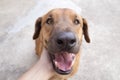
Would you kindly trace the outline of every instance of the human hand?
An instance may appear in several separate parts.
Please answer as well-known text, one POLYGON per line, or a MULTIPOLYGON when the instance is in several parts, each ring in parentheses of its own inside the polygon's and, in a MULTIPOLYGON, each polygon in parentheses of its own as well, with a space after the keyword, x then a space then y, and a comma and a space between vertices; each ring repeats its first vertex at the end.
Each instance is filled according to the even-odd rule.
POLYGON ((43 49, 43 50, 41 54, 40 58, 36 64, 30 69, 19 78, 18 80, 47 80, 53 76, 54 74, 54 73, 51 61, 50 60, 49 54, 48 54, 47 50, 43 49))

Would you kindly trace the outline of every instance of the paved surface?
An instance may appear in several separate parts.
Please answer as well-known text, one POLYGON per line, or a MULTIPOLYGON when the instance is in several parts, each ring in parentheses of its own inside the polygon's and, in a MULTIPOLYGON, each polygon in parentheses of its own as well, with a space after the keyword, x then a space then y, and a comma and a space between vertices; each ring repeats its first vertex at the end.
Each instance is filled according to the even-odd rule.
POLYGON ((0 80, 15 80, 24 72, 28 69, 37 61, 37 57, 34 53, 34 42, 32 39, 32 37, 34 29, 34 23, 37 17, 42 15, 48 11, 53 8, 60 7, 66 7, 71 8, 75 10, 80 13, 88 20, 89 26, 89 31, 92 43, 88 44, 83 40, 82 51, 81 56, 80 67, 78 73, 71 79, 69 80, 120 80, 120 22, 119 24, 120 18, 120 1, 118 0, 73 0, 73 4, 71 1, 67 0, 29 0, 9 0, 1 0, 0 3, 0 80), (82 13, 81 12, 82 9, 82 13))

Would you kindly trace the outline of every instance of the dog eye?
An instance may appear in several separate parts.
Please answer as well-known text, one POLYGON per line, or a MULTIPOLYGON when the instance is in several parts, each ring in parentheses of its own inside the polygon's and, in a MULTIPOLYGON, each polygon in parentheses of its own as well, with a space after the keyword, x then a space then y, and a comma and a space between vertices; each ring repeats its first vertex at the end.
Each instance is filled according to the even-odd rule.
POLYGON ((53 24, 53 17, 52 19, 51 17, 47 19, 46 22, 48 24, 53 24))
POLYGON ((81 23, 80 22, 78 19, 75 19, 74 21, 74 25, 75 24, 77 25, 81 23))

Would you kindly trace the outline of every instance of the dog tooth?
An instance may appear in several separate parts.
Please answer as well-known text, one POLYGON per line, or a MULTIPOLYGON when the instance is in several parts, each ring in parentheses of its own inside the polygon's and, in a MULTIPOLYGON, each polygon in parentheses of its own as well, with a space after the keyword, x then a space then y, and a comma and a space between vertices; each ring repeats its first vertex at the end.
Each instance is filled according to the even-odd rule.
POLYGON ((75 60, 74 58, 71 65, 72 66, 74 64, 75 60))
POLYGON ((58 62, 57 64, 57 61, 54 61, 56 66, 57 66, 58 62))
POLYGON ((73 53, 72 56, 75 56, 73 53))

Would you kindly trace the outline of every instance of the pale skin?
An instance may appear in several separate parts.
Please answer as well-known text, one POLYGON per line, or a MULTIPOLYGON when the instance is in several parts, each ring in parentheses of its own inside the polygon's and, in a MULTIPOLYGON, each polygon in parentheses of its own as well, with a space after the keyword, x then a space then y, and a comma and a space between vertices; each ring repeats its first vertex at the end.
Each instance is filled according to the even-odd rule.
POLYGON ((21 76, 18 80, 47 80, 51 77, 52 77, 54 73, 51 62, 50 63, 50 59, 46 50, 44 48, 41 55, 41 57, 37 62, 35 65, 34 64, 32 68, 31 68, 21 76))

